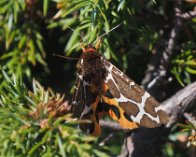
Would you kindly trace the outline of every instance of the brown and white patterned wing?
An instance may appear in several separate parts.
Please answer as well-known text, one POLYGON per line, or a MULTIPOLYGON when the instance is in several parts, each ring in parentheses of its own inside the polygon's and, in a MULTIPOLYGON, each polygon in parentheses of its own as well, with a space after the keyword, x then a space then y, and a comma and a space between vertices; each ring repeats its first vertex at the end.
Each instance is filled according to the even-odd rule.
POLYGON ((159 103, 147 92, 138 85, 132 80, 129 78, 122 72, 116 67, 109 62, 103 57, 102 56, 102 60, 104 64, 107 71, 107 75, 105 79, 105 83, 108 89, 106 95, 107 99, 105 100, 116 105, 116 108, 110 112, 110 116, 114 119, 118 121, 122 127, 126 128, 137 128, 137 127, 133 122, 134 122, 140 126, 144 127, 151 128, 167 123, 169 118, 167 114, 163 111, 159 105, 159 103), (132 122, 130 126, 130 127, 123 123, 124 120, 132 122), (107 95, 110 95, 110 98, 107 97, 107 95), (121 112, 120 116, 116 116, 120 114, 121 112))
POLYGON ((77 76, 76 82, 74 87, 74 91, 72 101, 72 110, 74 117, 80 117, 81 114, 84 109, 84 103, 86 102, 84 102, 86 98, 85 97, 85 86, 83 84, 83 75, 81 71, 78 71, 77 76))
POLYGON ((82 72, 80 70, 77 74, 76 84, 74 88, 75 88, 74 95, 73 93, 72 108, 72 112, 74 117, 76 117, 82 121, 80 124, 80 129, 87 133, 89 133, 93 135, 99 135, 101 131, 100 129, 99 120, 98 116, 96 111, 98 102, 99 100, 97 95, 92 93, 90 83, 91 85, 91 79, 89 78, 85 78, 82 72))

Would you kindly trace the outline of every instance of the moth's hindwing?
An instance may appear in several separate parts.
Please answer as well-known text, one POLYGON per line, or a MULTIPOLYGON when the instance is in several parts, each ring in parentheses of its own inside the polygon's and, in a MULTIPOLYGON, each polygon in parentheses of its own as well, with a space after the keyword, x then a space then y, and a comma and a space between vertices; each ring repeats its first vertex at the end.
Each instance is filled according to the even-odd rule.
POLYGON ((118 121, 120 125, 124 128, 136 128, 139 126, 150 128, 152 128, 167 123, 169 118, 167 114, 163 111, 161 109, 158 102, 147 92, 129 78, 122 72, 116 67, 109 62, 104 58, 102 56, 102 61, 103 61, 107 71, 107 75, 104 81, 105 81, 106 87, 106 92, 105 96, 102 97, 103 101, 111 106, 111 108, 109 112, 109 114, 113 119, 118 121))

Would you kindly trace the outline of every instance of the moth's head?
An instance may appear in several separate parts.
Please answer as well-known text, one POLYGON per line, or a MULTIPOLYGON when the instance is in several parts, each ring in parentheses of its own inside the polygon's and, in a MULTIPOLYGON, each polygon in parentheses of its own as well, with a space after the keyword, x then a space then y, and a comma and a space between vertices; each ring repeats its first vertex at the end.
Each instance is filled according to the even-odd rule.
POLYGON ((86 47, 81 44, 83 43, 80 44, 82 49, 83 53, 92 53, 97 52, 99 47, 101 43, 101 39, 98 39, 97 44, 96 42, 95 46, 91 44, 88 44, 86 47))
POLYGON ((95 47, 91 44, 88 44, 85 48, 82 44, 81 46, 83 53, 92 53, 97 51, 95 47))

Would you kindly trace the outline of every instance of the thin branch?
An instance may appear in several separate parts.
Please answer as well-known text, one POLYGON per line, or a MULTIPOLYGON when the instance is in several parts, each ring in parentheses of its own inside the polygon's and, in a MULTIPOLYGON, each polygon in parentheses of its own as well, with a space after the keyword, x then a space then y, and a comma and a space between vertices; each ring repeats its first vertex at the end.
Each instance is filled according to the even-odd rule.
POLYGON ((99 146, 103 146, 113 138, 115 133, 113 133, 115 132, 111 133, 99 143, 99 146))
POLYGON ((195 82, 181 90, 174 95, 170 98, 163 102, 164 108, 170 115, 170 120, 168 124, 167 123, 167 127, 171 127, 176 123, 179 118, 189 106, 194 105, 191 103, 195 103, 196 101, 196 82, 195 82))
POLYGON ((175 4, 174 8, 175 14, 175 18, 174 22, 175 24, 172 30, 171 31, 169 39, 167 44, 163 52, 162 51, 162 56, 159 67, 158 68, 156 74, 157 72, 157 76, 149 83, 148 87, 149 89, 156 85, 157 83, 162 81, 162 80, 166 75, 169 64, 170 66, 170 61, 173 54, 173 51, 177 42, 178 37, 179 35, 179 33, 182 27, 183 22, 183 18, 181 18, 182 13, 181 6, 181 0, 175 0, 175 4))
POLYGON ((123 131, 124 130, 118 123, 110 121, 106 121, 100 120, 100 123, 101 127, 110 129, 114 131, 123 131))
POLYGON ((196 11, 191 11, 183 13, 182 14, 181 3, 182 3, 181 0, 175 0, 174 2, 175 6, 174 9, 175 13, 174 26, 172 30, 171 31, 169 39, 165 48, 162 53, 162 55, 160 63, 158 68, 154 67, 158 64, 153 64, 151 66, 151 61, 152 63, 154 59, 157 63, 155 56, 152 56, 152 60, 151 58, 148 68, 147 66, 146 74, 142 82, 142 85, 149 90, 149 92, 153 94, 153 90, 157 91, 156 90, 156 89, 153 89, 154 85, 156 87, 159 83, 163 82, 163 78, 166 76, 168 68, 170 64, 173 53, 176 46, 177 41, 180 34, 180 32, 184 23, 187 21, 191 20, 192 18, 196 17, 196 11))
POLYGON ((192 20, 191 19, 196 17, 196 11, 195 10, 193 11, 189 11, 191 12, 184 13, 181 15, 180 16, 181 18, 188 21, 188 20, 192 20))

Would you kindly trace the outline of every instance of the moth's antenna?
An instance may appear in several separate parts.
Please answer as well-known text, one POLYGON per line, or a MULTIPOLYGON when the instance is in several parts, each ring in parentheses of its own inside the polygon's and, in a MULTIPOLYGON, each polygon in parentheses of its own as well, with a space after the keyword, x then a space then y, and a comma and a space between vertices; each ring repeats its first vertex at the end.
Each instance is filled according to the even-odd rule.
POLYGON ((57 54, 53 53, 53 57, 54 56, 62 58, 69 60, 78 60, 80 58, 76 58, 64 56, 57 54))
POLYGON ((108 34, 115 29, 119 27, 122 23, 119 24, 111 29, 107 32, 106 32, 98 37, 98 39, 99 39, 108 34))
POLYGON ((68 28, 79 35, 84 43, 85 40, 84 37, 74 29, 68 26, 67 28, 68 28))
POLYGON ((98 49, 101 43, 102 39, 102 37, 110 33, 111 31, 113 31, 114 29, 118 28, 122 23, 119 24, 108 31, 108 32, 106 32, 98 37, 97 39, 95 40, 96 44, 95 44, 95 48, 98 49), (98 41, 97 40, 98 40, 98 41), (97 41, 97 42, 96 41, 97 41))

